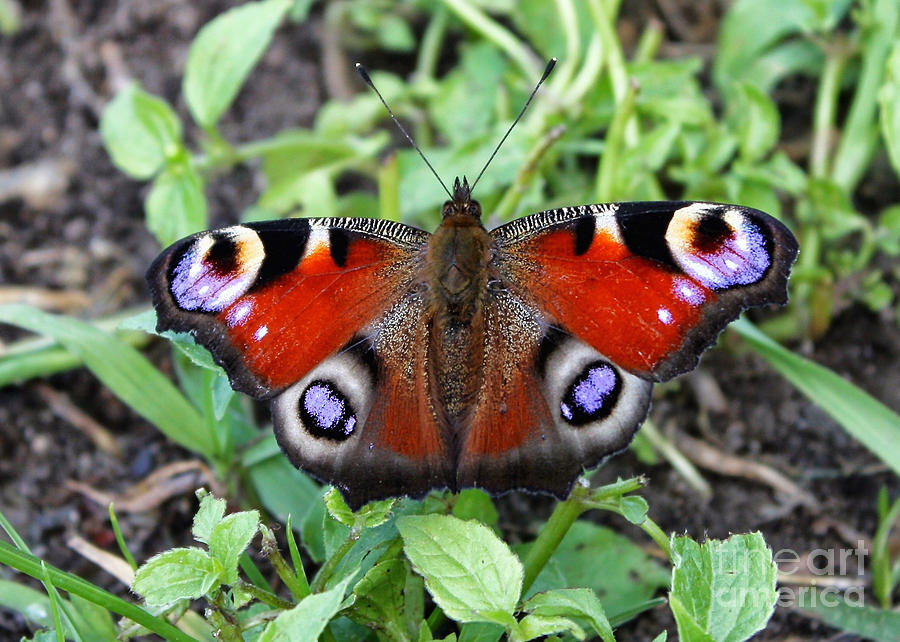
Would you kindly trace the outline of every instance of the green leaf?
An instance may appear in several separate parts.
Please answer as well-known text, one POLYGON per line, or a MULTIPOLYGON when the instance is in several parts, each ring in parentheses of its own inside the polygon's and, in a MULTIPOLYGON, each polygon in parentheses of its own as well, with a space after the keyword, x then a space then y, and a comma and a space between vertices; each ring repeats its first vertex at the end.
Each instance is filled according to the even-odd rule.
MULTIPOLYGON (((826 589, 805 594, 793 607, 809 616, 822 621, 842 631, 881 642, 892 642, 896 640, 900 629, 900 613, 859 604, 851 604, 832 589, 826 589)), ((861 603, 863 597, 861 591, 857 595, 861 603)))
POLYGON ((358 623, 369 628, 384 632, 403 631, 406 623, 404 613, 404 590, 409 569, 403 560, 395 558, 380 562, 373 566, 356 585, 353 591, 356 599, 350 611, 349 617, 358 623))
POLYGON ((52 625, 49 600, 44 593, 28 586, 10 580, 0 579, 0 607, 17 612, 30 622, 38 625, 47 626, 52 625))
POLYGON ((740 156, 746 163, 760 160, 772 149, 778 140, 780 129, 780 117, 776 105, 763 91, 747 82, 738 84, 736 93, 737 99, 734 103, 734 109, 729 118, 738 134, 740 156))
POLYGON ((743 318, 729 326, 735 330, 777 370, 804 394, 842 425, 846 431, 858 440, 900 475, 900 415, 835 373, 784 348, 743 318))
POLYGON ((164 248, 185 236, 207 228, 207 203, 201 178, 187 161, 173 164, 156 177, 144 203, 147 227, 164 248))
POLYGON ((330 590, 308 596, 292 609, 281 614, 274 620, 268 624, 262 634, 257 638, 257 642, 317 642, 321 633, 340 608, 346 588, 352 578, 348 577, 330 590))
MULTIPOLYGON (((535 592, 572 587, 585 587, 594 590, 610 619, 618 619, 624 614, 633 613, 635 608, 648 602, 661 587, 669 586, 670 573, 651 558, 630 540, 607 528, 583 521, 576 520, 533 585, 531 590, 535 592), (590 560, 590 564, 585 564, 585 560, 590 560)), ((516 548, 520 555, 524 555, 529 545, 516 548)))
POLYGON ((633 495, 631 496, 623 496, 619 501, 623 516, 630 522, 637 525, 642 524, 646 519, 649 508, 647 501, 642 497, 633 495))
POLYGON ((370 502, 354 513, 347 505, 339 491, 332 486, 325 494, 325 505, 330 515, 336 520, 345 525, 360 528, 372 528, 381 524, 386 521, 397 499, 382 500, 370 502))
POLYGON ((701 545, 688 537, 672 537, 673 568, 670 601, 681 641, 712 640, 716 642, 736 642, 744 640, 763 628, 773 612, 777 596, 775 583, 777 571, 772 554, 759 532, 741 535, 734 535, 726 540, 708 540, 701 545))
POLYGON ((740 82, 757 73, 753 66, 764 53, 790 35, 811 33, 816 30, 827 31, 845 14, 850 4, 849 0, 832 1, 827 12, 816 12, 809 0, 738 0, 731 7, 721 23, 716 58, 713 71, 714 83, 726 94, 734 81, 740 82))
POLYGON ((200 499, 200 505, 198 510, 194 517, 192 527, 192 534, 195 539, 201 542, 208 544, 213 529, 222 519, 224 515, 226 507, 226 500, 217 498, 212 495, 203 491, 204 493, 200 499))
POLYGON ((429 592, 448 617, 461 622, 488 621, 506 625, 514 612, 522 588, 523 568, 517 556, 488 527, 473 521, 464 521, 451 516, 433 514, 422 516, 405 516, 397 519, 397 525, 404 542, 404 550, 417 572, 423 576, 429 592))
POLYGON ((496 529, 499 516, 492 499, 485 491, 475 488, 468 488, 459 492, 452 507, 452 514, 456 517, 465 520, 476 520, 496 529))
POLYGON ((71 618, 73 627, 87 640, 114 640, 119 632, 110 613, 107 609, 76 594, 71 594, 68 601, 69 607, 69 614, 71 618))
POLYGON ((549 616, 537 614, 529 614, 520 621, 517 626, 518 634, 515 639, 530 640, 553 634, 567 632, 579 640, 585 640, 585 633, 578 624, 567 618, 559 616, 549 616))
POLYGON ((321 488, 310 477, 293 467, 278 447, 273 435, 269 436, 249 448, 243 453, 242 464, 248 471, 254 487, 264 507, 280 521, 285 522, 289 514, 293 516, 294 523, 299 525, 303 523, 308 513, 316 506, 320 506, 321 488))
POLYGON ((221 14, 204 26, 191 44, 185 68, 183 88, 186 102, 196 122, 206 129, 212 127, 233 101, 246 78, 268 46, 275 31, 291 4, 289 0, 266 0, 262 2, 252 2, 231 9, 221 14))
POLYGON ((146 92, 135 84, 129 84, 116 95, 103 111, 100 124, 100 132, 105 146, 115 165, 125 173, 136 179, 146 179, 157 173, 169 159, 178 156, 183 150, 181 140, 181 124, 173 110, 165 101, 146 92))
POLYGON ((615 642, 612 628, 607 618, 601 603, 597 596, 591 589, 581 588, 572 589, 557 589, 537 594, 533 596, 523 604, 522 610, 543 616, 560 616, 578 618, 582 618, 588 621, 596 633, 606 642, 615 642))
POLYGON ((885 80, 879 92, 880 120, 882 135, 892 164, 896 173, 900 176, 900 41, 894 45, 887 63, 885 80))
POLYGON ((259 528, 259 513, 253 510, 234 513, 227 516, 213 528, 209 541, 210 553, 223 567, 222 583, 232 586, 236 584, 238 579, 237 569, 240 556, 250 543, 259 528))
POLYGON ((18 326, 51 337, 81 359, 94 375, 125 403, 175 441, 193 452, 207 453, 213 451, 210 435, 205 429, 205 423, 190 403, 142 354, 113 335, 105 333, 86 323, 72 318, 49 314, 31 306, 19 305, 2 305, 0 309, 0 322, 18 326))
POLYGON ((131 589, 142 596, 150 607, 169 605, 181 599, 196 599, 206 594, 219 583, 223 570, 219 562, 212 557, 205 551, 195 547, 170 549, 151 558, 137 570, 131 589))
POLYGON ((430 102, 429 109, 436 126, 452 146, 462 145, 469 140, 488 131, 495 117, 498 92, 506 66, 506 60, 493 45, 483 42, 464 49, 460 65, 442 80, 430 102))

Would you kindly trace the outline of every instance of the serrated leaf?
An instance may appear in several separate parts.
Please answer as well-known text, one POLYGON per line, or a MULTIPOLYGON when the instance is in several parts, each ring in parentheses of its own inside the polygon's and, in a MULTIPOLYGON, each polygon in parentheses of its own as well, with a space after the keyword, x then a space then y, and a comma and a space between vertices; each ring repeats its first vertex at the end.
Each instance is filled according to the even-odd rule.
POLYGON ((670 600, 681 640, 712 640, 716 642, 735 642, 744 640, 763 628, 774 611, 777 594, 775 586, 777 567, 772 558, 772 554, 761 534, 759 532, 733 536, 725 540, 708 540, 701 545, 688 537, 672 537, 673 570, 670 600))
POLYGON ((275 31, 291 4, 289 0, 266 0, 262 2, 251 2, 231 9, 221 14, 205 25, 199 32, 191 45, 186 63, 183 87, 186 102, 196 122, 204 127, 210 127, 216 123, 223 112, 230 106, 248 75, 268 46, 275 31))
POLYGON ((404 542, 404 550, 417 572, 425 578, 426 586, 435 601, 450 618, 462 622, 487 621, 506 625, 516 607, 523 581, 523 567, 517 556, 489 528, 477 522, 461 520, 452 516, 431 514, 423 516, 407 516, 397 519, 397 525, 404 542))
POLYGON ((210 494, 204 494, 200 501, 200 505, 197 512, 194 517, 192 525, 192 534, 195 539, 204 543, 208 543, 213 529, 222 519, 224 515, 226 507, 226 500, 217 498, 210 494))
POLYGON ((100 124, 100 132, 105 146, 115 165, 125 173, 136 179, 146 179, 157 173, 164 165, 167 159, 178 155, 182 148, 181 137, 181 123, 168 103, 144 91, 135 84, 129 84, 116 95, 103 111, 100 124))
POLYGON ((46 313, 34 307, 22 305, 0 305, 0 322, 15 325, 51 337, 80 359, 112 392, 139 414, 155 425, 170 438, 193 452, 212 452, 211 435, 205 430, 205 423, 191 404, 142 354, 115 336, 76 319, 46 313))
POLYGON ((600 601, 594 591, 584 588, 573 588, 571 589, 557 589, 537 594, 533 596, 523 604, 522 610, 543 616, 558 616, 582 618, 588 621, 599 636, 606 642, 615 642, 613 631, 600 601))
POLYGON ((223 570, 221 565, 205 551, 195 547, 170 549, 153 557, 138 569, 131 587, 134 592, 142 596, 149 606, 164 606, 182 599, 195 599, 204 595, 219 582, 223 570))
POLYGON ((144 203, 147 226, 164 248, 183 237, 206 228, 207 203, 200 177, 187 161, 171 165, 156 177, 144 203))
POLYGON ((238 577, 237 569, 240 556, 250 543, 259 528, 259 513, 254 510, 238 512, 228 515, 213 527, 208 544, 211 554, 221 564, 223 569, 222 582, 230 586, 236 584, 238 577))
POLYGON ((352 578, 348 577, 330 590, 308 596, 292 609, 281 614, 274 620, 268 624, 262 634, 257 638, 257 642, 317 642, 319 636, 340 608, 346 588, 352 578))

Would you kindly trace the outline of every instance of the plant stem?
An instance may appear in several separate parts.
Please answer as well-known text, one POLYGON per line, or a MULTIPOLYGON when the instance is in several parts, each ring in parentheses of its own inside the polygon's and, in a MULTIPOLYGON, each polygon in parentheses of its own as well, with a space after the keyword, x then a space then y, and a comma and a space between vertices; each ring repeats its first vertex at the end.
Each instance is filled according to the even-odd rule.
POLYGON ((416 66, 415 77, 416 82, 420 82, 426 79, 433 79, 435 75, 449 15, 447 7, 440 4, 434 11, 422 37, 416 66))
POLYGON ((600 160, 598 167, 596 182, 596 197, 599 202, 609 202, 616 199, 619 195, 616 191, 616 171, 621 165, 621 153, 625 147, 625 133, 626 127, 633 114, 637 89, 634 84, 629 84, 630 89, 618 105, 612 121, 606 135, 604 153, 600 160))
POLYGON ((452 11, 467 25, 507 54, 512 60, 516 62, 526 76, 530 78, 536 78, 540 76, 541 70, 540 64, 530 50, 525 47, 519 39, 503 26, 491 18, 485 13, 465 0, 444 0, 444 4, 452 11))
POLYGON ((815 105, 812 138, 809 163, 811 176, 819 178, 825 177, 828 172, 829 153, 832 136, 835 131, 836 109, 841 77, 846 61, 846 55, 842 48, 834 46, 827 56, 822 71, 815 105))
POLYGON ((533 543, 523 562, 524 572, 522 595, 524 596, 535 580, 572 525, 587 508, 582 501, 587 497, 588 489, 581 485, 576 485, 569 497, 564 501, 559 503, 533 543))

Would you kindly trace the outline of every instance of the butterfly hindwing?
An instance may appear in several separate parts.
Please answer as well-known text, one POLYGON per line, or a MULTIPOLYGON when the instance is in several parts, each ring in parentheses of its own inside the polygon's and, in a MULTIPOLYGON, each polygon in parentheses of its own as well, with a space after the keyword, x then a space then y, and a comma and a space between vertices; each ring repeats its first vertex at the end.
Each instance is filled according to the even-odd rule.
POLYGON ((282 448, 294 464, 339 488, 348 504, 355 509, 370 500, 400 495, 422 495, 431 488, 452 486, 452 460, 435 417, 426 361, 427 326, 423 321, 423 301, 418 293, 411 291, 375 322, 366 328, 344 349, 315 367, 301 381, 274 398, 271 405, 276 436, 282 448))
POLYGON ((160 330, 190 331, 226 370, 235 388, 258 398, 269 398, 301 379, 310 369, 345 345, 363 327, 385 311, 404 290, 408 289, 428 234, 418 229, 378 219, 289 219, 235 226, 196 234, 176 243, 160 255, 147 272, 160 330))
POLYGON ((759 211, 739 206, 692 202, 656 202, 582 206, 536 213, 497 228, 491 232, 500 251, 499 269, 510 289, 543 311, 550 319, 627 371, 652 380, 663 381, 695 367, 700 354, 741 311, 754 305, 785 302, 787 277, 797 253, 796 240, 780 222, 759 211))
POLYGON ((488 301, 485 324, 486 343, 491 346, 485 356, 483 380, 468 429, 462 441, 457 477, 459 487, 476 486, 496 493, 516 488, 551 493, 562 499, 566 496, 577 476, 628 445, 649 410, 652 383, 625 371, 582 341, 549 325, 541 313, 507 291, 499 290, 488 301))

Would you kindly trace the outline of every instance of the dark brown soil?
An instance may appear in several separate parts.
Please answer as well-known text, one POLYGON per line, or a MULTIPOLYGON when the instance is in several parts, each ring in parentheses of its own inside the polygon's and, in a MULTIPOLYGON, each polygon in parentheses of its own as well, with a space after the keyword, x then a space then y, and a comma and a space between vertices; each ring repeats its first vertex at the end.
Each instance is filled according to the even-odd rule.
MULTIPOLYGON (((125 78, 132 78, 175 105, 187 122, 179 84, 188 44, 200 26, 232 3, 214 0, 190 3, 171 0, 148 2, 26 2, 23 29, 13 37, 0 37, 0 184, 9 171, 42 162, 52 163, 51 182, 32 194, 0 195, 0 285, 80 293, 63 311, 92 318, 148 302, 142 274, 159 249, 143 226, 142 200, 147 188, 118 173, 103 150, 98 130, 99 112, 125 78)), ((877 491, 885 485, 896 495, 900 485, 881 463, 755 356, 717 350, 706 356, 701 367, 727 397, 727 411, 712 410, 687 377, 658 390, 653 417, 660 429, 703 438, 717 449, 779 470, 816 498, 815 506, 802 506, 766 485, 738 476, 704 473, 715 492, 706 502, 668 464, 644 465, 629 453, 596 475, 599 481, 646 473, 652 481, 645 493, 653 516, 664 529, 700 537, 761 530, 773 549, 790 549, 803 556, 817 549, 848 549, 875 532, 877 491)), ((78 370, 0 390, 0 508, 41 558, 123 594, 127 591, 65 545, 68 534, 75 533, 114 551, 105 507, 92 503, 65 484, 72 479, 112 493, 123 490, 166 463, 189 457, 118 401, 87 372, 78 370), (49 407, 43 385, 56 390, 112 433, 123 455, 109 456, 49 407)), ((229 140, 252 140, 290 126, 309 125, 318 105, 329 96, 323 67, 320 18, 314 15, 308 24, 282 31, 225 119, 223 129, 229 140)), ((895 315, 851 307, 838 316, 826 337, 799 350, 842 375, 894 409, 900 409, 900 333, 895 315)), ((120 515, 127 540, 139 561, 167 547, 187 544, 195 500, 188 491, 152 511, 120 515)), ((229 222, 258 195, 259 180, 250 167, 213 180, 209 190, 212 223, 229 222)), ((526 536, 536 517, 549 515, 553 502, 515 493, 498 500, 506 527, 526 536)), ((782 607, 759 639, 824 639, 835 632, 782 607)), ((673 49, 714 43, 716 16, 678 24, 670 13, 666 30, 673 49)), ((647 640, 667 626, 674 640, 674 624, 664 607, 621 628, 620 640, 647 640)), ((29 631, 20 616, 0 612, 0 639, 17 639, 29 631)), ((633 36, 656 4, 630 8, 621 32, 633 36)), ((413 66, 409 58, 379 57, 370 61, 407 73, 413 66)), ((643 534, 618 520, 602 519, 644 543, 643 534)), ((4 326, 0 340, 10 343, 24 334, 4 326)), ((167 349, 157 345, 150 350, 157 363, 165 362, 167 349)), ((803 138, 808 131, 785 131, 785 139, 803 138)), ((785 127, 808 127, 808 121, 789 120, 785 127)), ((887 191, 897 193, 896 179, 887 191)), ((3 567, 0 577, 13 576, 3 567)))

